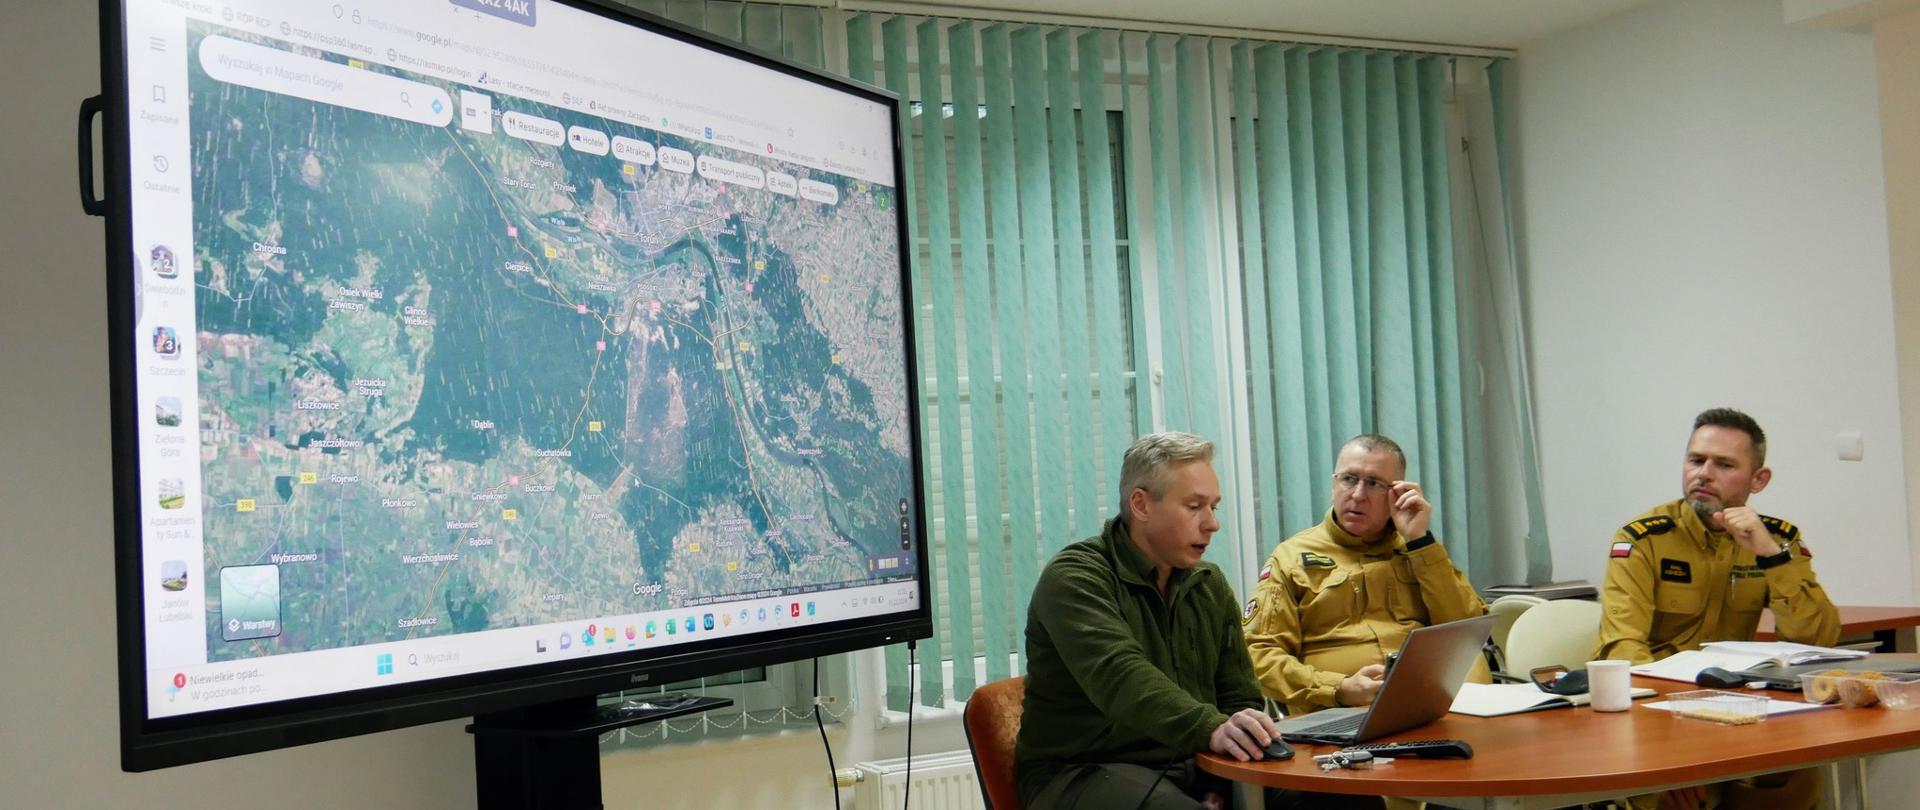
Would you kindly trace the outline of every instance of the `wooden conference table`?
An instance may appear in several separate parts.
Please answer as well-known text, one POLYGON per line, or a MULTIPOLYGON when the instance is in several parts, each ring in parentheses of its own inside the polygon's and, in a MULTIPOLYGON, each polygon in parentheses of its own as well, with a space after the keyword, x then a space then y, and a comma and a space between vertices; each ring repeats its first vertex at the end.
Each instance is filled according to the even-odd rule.
MULTIPOLYGON (((1450 714, 1433 723, 1380 741, 1441 738, 1461 739, 1473 746, 1475 758, 1464 760, 1422 760, 1405 758, 1367 770, 1322 771, 1312 756, 1337 750, 1336 746, 1297 746, 1294 759, 1276 762, 1239 762, 1205 753, 1198 758, 1201 769, 1241 784, 1242 806, 1260 807, 1259 790, 1243 789, 1254 785, 1331 793, 1397 796, 1434 801, 1451 807, 1520 810, 1561 807, 1767 773, 1842 762, 1920 746, 1920 711, 1829 708, 1772 717, 1755 725, 1731 726, 1677 716, 1641 705, 1658 697, 1641 700, 1627 713, 1597 713, 1588 708, 1555 709, 1489 718, 1450 714)), ((1697 688, 1690 684, 1637 677, 1633 682, 1664 694, 1697 688)), ((1769 691, 1771 697, 1798 698, 1792 693, 1769 691)))
MULTIPOLYGON (((1841 643, 1873 639, 1882 641, 1879 652, 1920 653, 1920 607, 1839 606, 1842 625, 1841 643)), ((1764 611, 1756 633, 1756 640, 1776 640, 1774 617, 1770 611, 1764 611)))

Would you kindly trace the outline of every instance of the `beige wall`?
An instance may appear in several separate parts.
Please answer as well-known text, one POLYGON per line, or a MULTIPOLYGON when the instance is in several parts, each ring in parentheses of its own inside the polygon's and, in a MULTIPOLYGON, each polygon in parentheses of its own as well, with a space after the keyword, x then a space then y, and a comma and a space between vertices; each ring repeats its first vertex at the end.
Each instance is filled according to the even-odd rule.
MULTIPOLYGON (((1887 212, 1901 412, 1905 441, 1906 502, 1920 506, 1920 10, 1910 9, 1873 23, 1872 32, 1876 61, 1886 182, 1887 212)), ((1920 507, 1909 510, 1907 537, 1913 549, 1913 579, 1920 583, 1920 507)))

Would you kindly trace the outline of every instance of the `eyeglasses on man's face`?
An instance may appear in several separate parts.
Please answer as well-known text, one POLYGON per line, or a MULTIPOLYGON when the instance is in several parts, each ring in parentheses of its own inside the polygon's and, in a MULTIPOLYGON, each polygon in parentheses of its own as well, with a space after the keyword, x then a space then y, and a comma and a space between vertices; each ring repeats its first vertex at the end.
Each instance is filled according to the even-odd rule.
POLYGON ((1333 480, 1338 490, 1343 493, 1351 492, 1358 489, 1363 496, 1369 496, 1379 494, 1386 494, 1391 489, 1391 484, 1377 479, 1344 472, 1333 475, 1333 480))

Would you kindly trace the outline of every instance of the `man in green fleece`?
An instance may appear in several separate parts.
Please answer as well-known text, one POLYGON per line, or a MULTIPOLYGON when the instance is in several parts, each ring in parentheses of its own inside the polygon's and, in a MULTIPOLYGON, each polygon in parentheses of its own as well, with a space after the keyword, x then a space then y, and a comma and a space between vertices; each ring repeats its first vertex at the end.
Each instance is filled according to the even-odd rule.
POLYGON ((1200 558, 1220 525, 1214 513, 1221 499, 1211 443, 1193 434, 1168 432, 1141 437, 1126 451, 1120 478, 1121 511, 1098 536, 1068 546, 1053 557, 1039 577, 1029 608, 1026 641, 1028 664, 1023 717, 1015 751, 1016 780, 1024 806, 1031 808, 1198 808, 1199 796, 1228 788, 1196 770, 1193 755, 1207 751, 1245 761, 1263 758, 1262 748, 1279 734, 1267 714, 1241 634, 1236 597, 1222 572, 1200 558))

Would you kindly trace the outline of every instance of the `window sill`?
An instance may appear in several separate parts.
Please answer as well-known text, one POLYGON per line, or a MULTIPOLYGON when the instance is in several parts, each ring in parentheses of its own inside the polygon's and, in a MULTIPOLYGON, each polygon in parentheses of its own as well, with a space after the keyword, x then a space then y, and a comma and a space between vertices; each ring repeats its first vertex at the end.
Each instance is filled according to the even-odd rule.
MULTIPOLYGON (((912 722, 916 727, 923 728, 956 725, 960 722, 964 712, 965 702, 953 702, 946 705, 937 707, 915 706, 912 712, 912 722)), ((909 713, 890 710, 883 710, 878 713, 876 725, 882 729, 905 727, 908 721, 909 713)))

